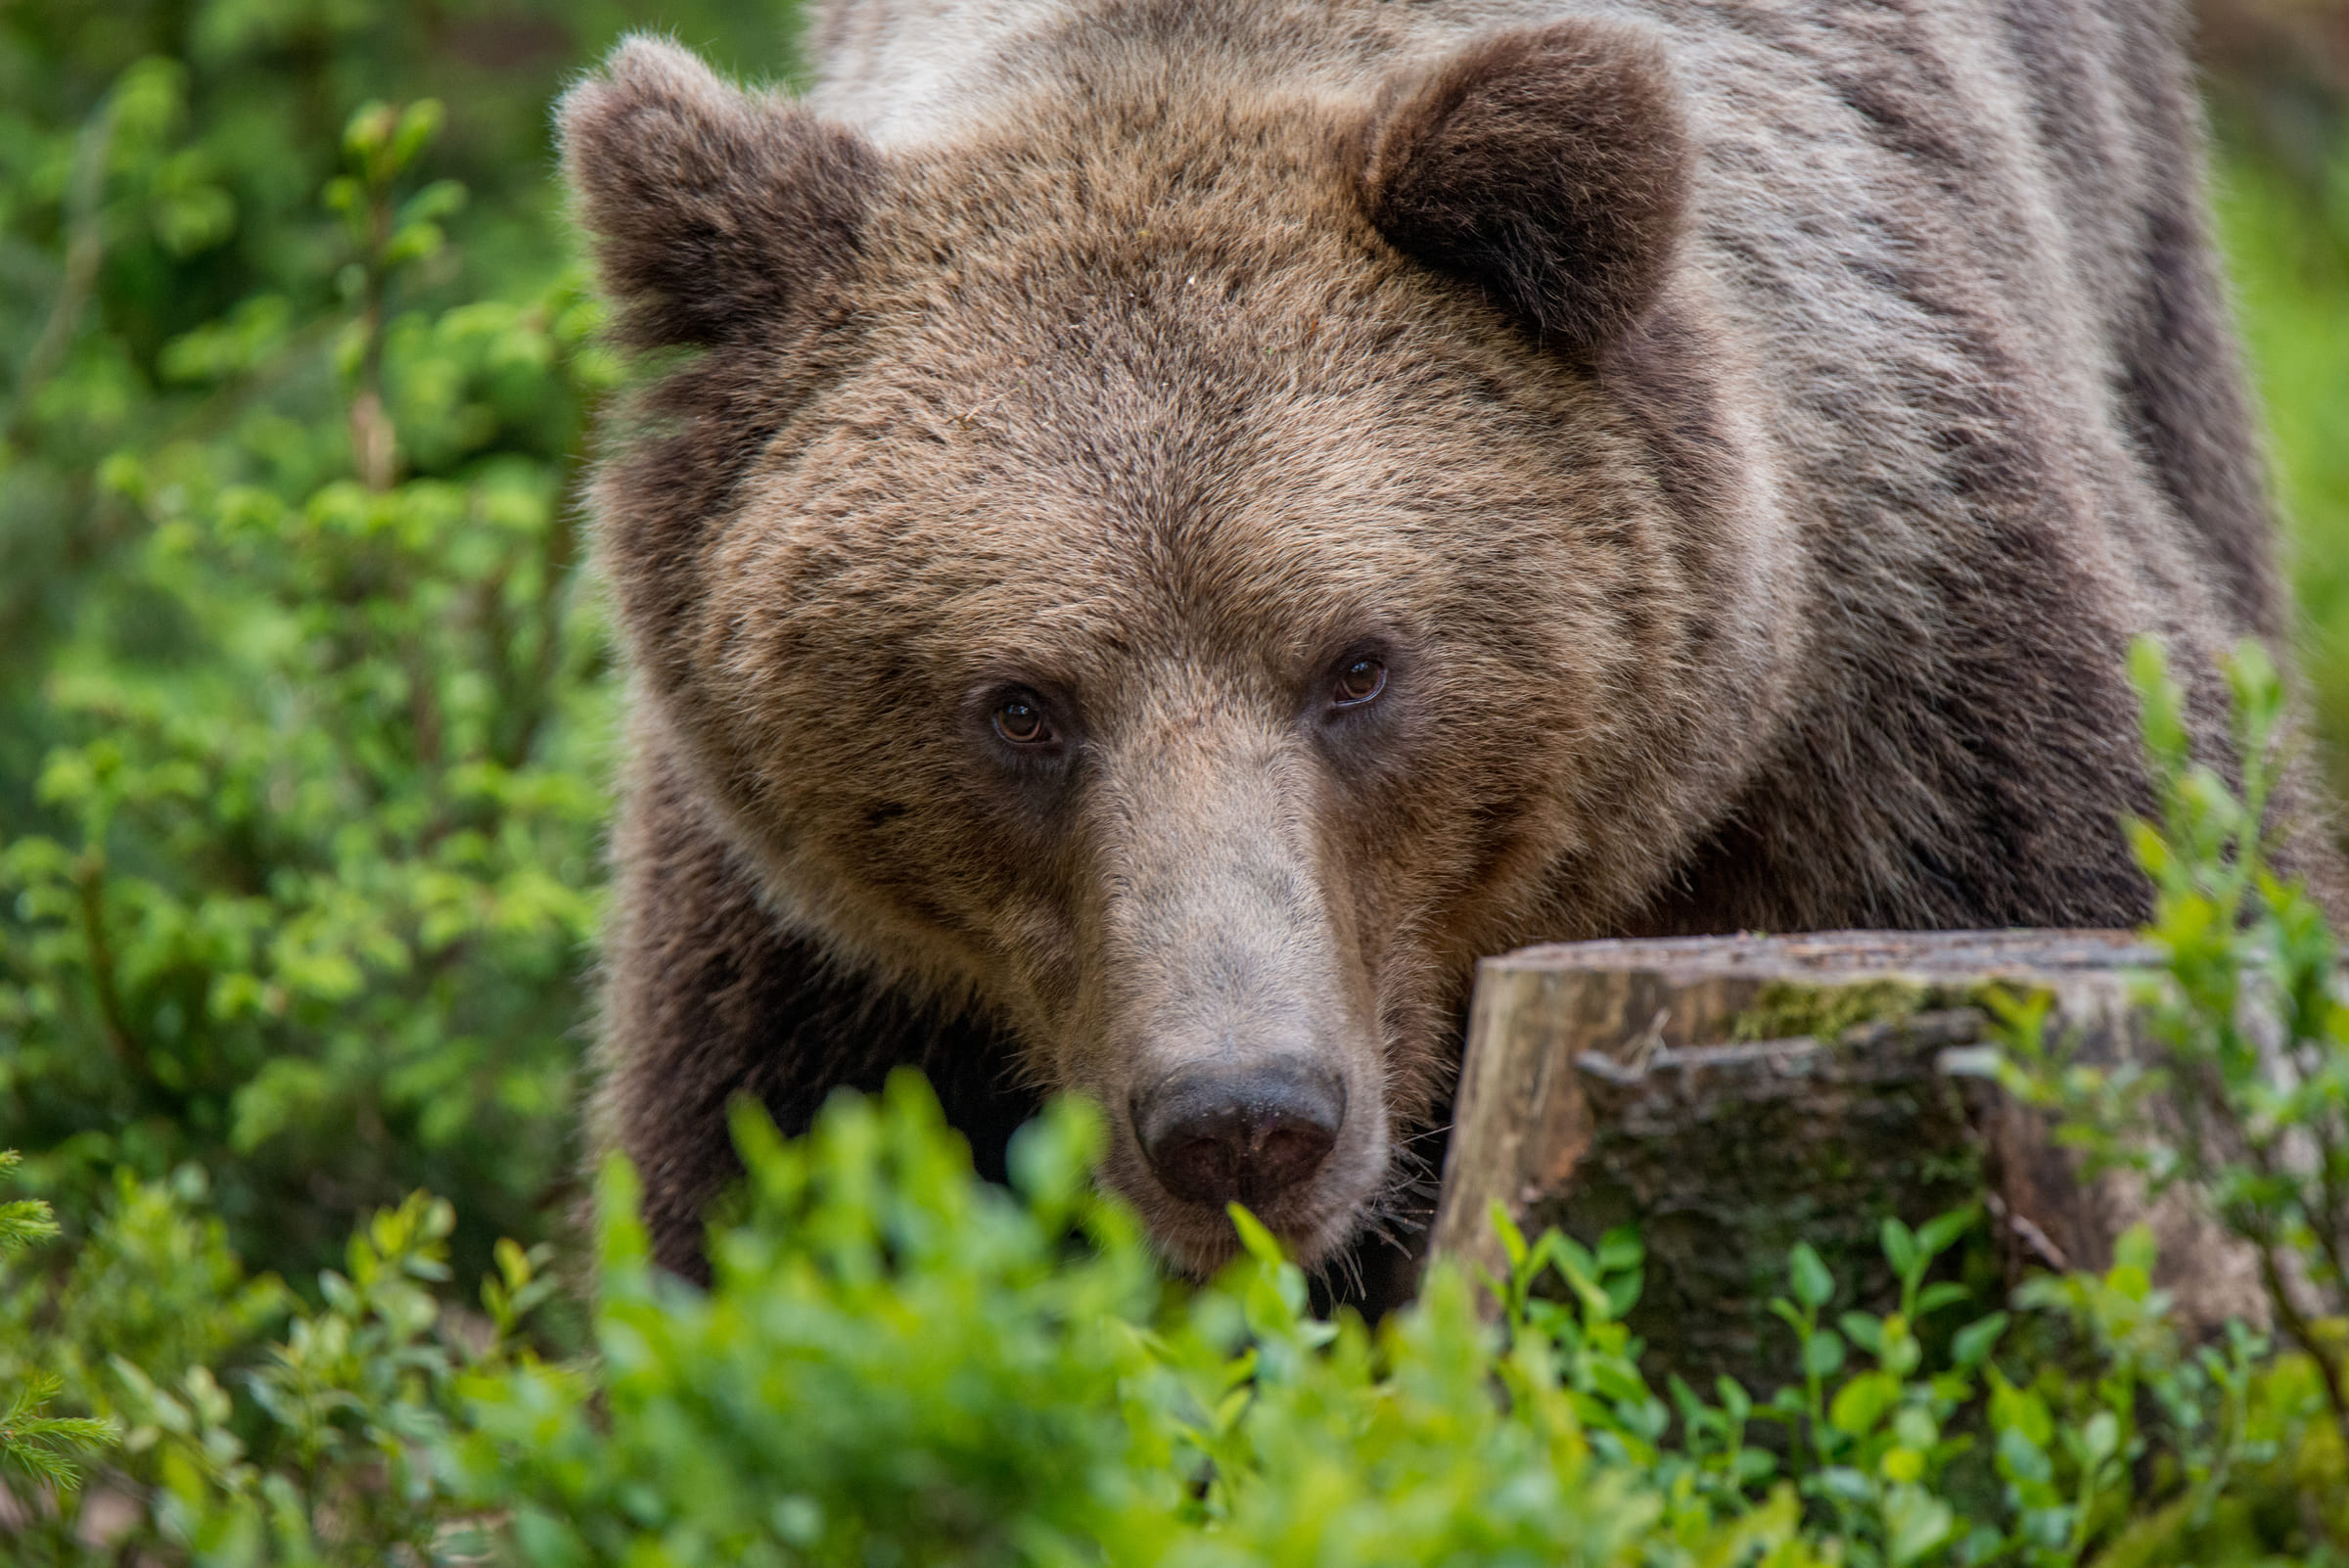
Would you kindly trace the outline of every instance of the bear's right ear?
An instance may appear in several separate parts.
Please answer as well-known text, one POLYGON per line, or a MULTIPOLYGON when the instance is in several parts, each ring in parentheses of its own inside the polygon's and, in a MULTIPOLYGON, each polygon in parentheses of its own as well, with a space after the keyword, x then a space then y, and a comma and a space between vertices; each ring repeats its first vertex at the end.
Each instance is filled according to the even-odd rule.
POLYGON ((1495 302, 1554 342, 1595 351, 1637 322, 1658 298, 1675 257, 1691 182, 1692 151, 1661 51, 1646 35, 1616 23, 1574 20, 1494 35, 1434 67, 1390 84, 1367 128, 1359 187, 1364 212, 1389 243, 1417 260, 1476 282, 1495 302))
POLYGON ((639 35, 622 43, 599 75, 576 84, 562 100, 558 115, 564 167, 596 249, 606 288, 622 306, 621 335, 639 347, 718 344, 755 333, 792 305, 809 281, 847 265, 878 169, 878 158, 861 139, 778 97, 750 95, 719 80, 696 56, 672 44, 639 35))

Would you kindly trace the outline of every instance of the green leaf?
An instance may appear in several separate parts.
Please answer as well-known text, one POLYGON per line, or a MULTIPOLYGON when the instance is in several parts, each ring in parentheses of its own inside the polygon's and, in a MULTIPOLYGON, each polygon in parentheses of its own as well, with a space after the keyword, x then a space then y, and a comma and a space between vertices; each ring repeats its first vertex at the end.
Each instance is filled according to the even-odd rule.
POLYGON ((1834 1282, 1819 1253, 1807 1242, 1797 1242, 1789 1254, 1789 1283, 1794 1295, 1804 1306, 1816 1310, 1825 1306, 1834 1293, 1834 1282))
POLYGON ((1644 1271, 1635 1268, 1629 1271, 1612 1274, 1605 1279, 1603 1291, 1607 1317, 1612 1320, 1620 1320, 1630 1314, 1636 1306, 1644 1287, 1644 1271))
POLYGON ((1934 1498, 1921 1487, 1908 1485, 1892 1487, 1884 1502, 1888 1557, 1897 1568, 1919 1560, 1942 1545, 1952 1536, 1957 1521, 1955 1511, 1947 1501, 1934 1498))
POLYGON ((2008 1315, 2003 1312, 1989 1314, 1958 1330, 1952 1339, 1951 1356, 1953 1362, 1959 1367, 1974 1367, 1986 1360, 2008 1324, 2008 1315))
POLYGON ((1238 1202, 1226 1204, 1226 1212, 1237 1231, 1244 1251, 1259 1263, 1268 1268, 1277 1268, 1286 1262, 1285 1253, 1276 1236, 1238 1202))
POLYGON ((1866 1436, 1899 1402, 1902 1390, 1898 1379, 1886 1373, 1876 1372, 1860 1375, 1847 1382, 1836 1394, 1829 1407, 1828 1420, 1835 1429, 1855 1438, 1866 1436))
POLYGON ((2170 674, 2166 652, 2159 638, 2142 633, 2131 641, 2128 669, 2142 701, 2142 733, 2147 750, 2156 761, 2178 767, 2190 753, 2184 716, 2184 694, 2170 674))
POLYGON ((1954 1281, 1942 1281, 1926 1286, 1919 1294, 1917 1304, 1917 1316, 1921 1318, 1943 1308, 1970 1301, 1973 1293, 1964 1285, 1954 1281))
POLYGON ((1638 1230, 1633 1226, 1625 1225, 1611 1228, 1601 1237, 1595 1260, 1597 1268, 1603 1273, 1620 1273, 1641 1269, 1644 1260, 1644 1248, 1638 1230))
POLYGON ((2111 1410, 2097 1410, 2079 1431, 2078 1438, 2083 1462, 2092 1467, 2100 1464, 2117 1451, 2119 1440, 2119 1428, 2117 1419, 2111 1410))
POLYGON ((2114 1268, 2131 1270, 2148 1279, 2152 1276, 2157 1260, 2157 1246, 2150 1224, 2141 1222, 2128 1227, 2113 1243, 2114 1268))
POLYGON ((1903 1222, 1893 1217, 1886 1217, 1880 1224, 1880 1237, 1883 1254, 1898 1277, 1907 1280, 1919 1266, 1919 1250, 1916 1237, 1903 1222))
POLYGON ((2020 1427, 2010 1426, 2000 1431, 1996 1446, 1997 1463, 2002 1474, 2020 1483, 2044 1486, 2052 1481, 2052 1464, 2042 1448, 2020 1427))
POLYGON ((1937 1258, 1963 1237, 1977 1222, 1980 1211, 1973 1206, 1942 1214, 1927 1222, 1917 1233, 1917 1249, 1925 1260, 1937 1258))
POLYGON ((1529 1247, 1523 1232, 1500 1200, 1495 1199, 1490 1206, 1488 1214, 1489 1224, 1501 1244, 1512 1279, 1522 1278, 1529 1253, 1529 1247))

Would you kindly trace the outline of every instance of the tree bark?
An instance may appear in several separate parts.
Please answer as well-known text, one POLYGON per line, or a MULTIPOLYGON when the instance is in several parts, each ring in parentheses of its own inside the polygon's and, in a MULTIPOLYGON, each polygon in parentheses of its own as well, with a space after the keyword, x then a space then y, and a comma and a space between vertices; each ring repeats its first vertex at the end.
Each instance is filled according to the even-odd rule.
POLYGON ((1656 1362, 1698 1378, 1781 1364, 1787 1331, 1768 1313, 1770 1299, 1786 1293, 1786 1254, 1798 1239, 1817 1247, 1845 1288, 1835 1305, 1882 1308, 1896 1292, 1876 1237, 1888 1214, 1912 1223, 1978 1200, 1989 1210, 1996 1246, 1988 1261, 2011 1280, 2030 1268, 2107 1268, 2116 1236, 2140 1220, 2152 1223, 2162 1258, 2158 1276, 2192 1330, 2266 1314, 2254 1258, 2184 1192, 2151 1204, 2127 1176, 2085 1178, 2078 1155, 2057 1146, 2045 1118, 1997 1089, 1991 993, 2050 995, 2050 1039, 2070 1038, 2082 1059, 2112 1063, 2143 1052, 2133 984, 2154 955, 2126 932, 2022 931, 2000 933, 1866 933, 1589 943, 1530 948, 1481 964, 1431 1250, 1498 1274, 1503 1258, 1489 1217, 1497 1202, 1530 1236, 1553 1224, 1589 1244, 1614 1224, 1636 1224, 1647 1246, 1645 1288, 1633 1323, 1656 1362))

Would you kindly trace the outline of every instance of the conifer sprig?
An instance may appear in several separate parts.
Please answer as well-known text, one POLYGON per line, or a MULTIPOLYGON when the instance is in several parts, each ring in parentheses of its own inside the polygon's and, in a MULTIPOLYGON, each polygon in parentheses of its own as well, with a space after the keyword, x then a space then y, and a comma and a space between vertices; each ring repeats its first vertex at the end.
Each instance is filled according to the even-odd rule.
MULTIPOLYGON (((111 1422, 91 1418, 50 1416, 45 1409, 63 1389, 57 1377, 37 1374, 0 1409, 0 1469, 12 1468, 40 1484, 65 1491, 79 1485, 79 1457, 110 1447, 117 1436, 111 1422)), ((48 1204, 38 1200, 16 1200, 0 1204, 0 1256, 14 1253, 60 1233, 48 1204)), ((11 1177, 21 1163, 20 1154, 0 1150, 0 1181, 11 1177)))

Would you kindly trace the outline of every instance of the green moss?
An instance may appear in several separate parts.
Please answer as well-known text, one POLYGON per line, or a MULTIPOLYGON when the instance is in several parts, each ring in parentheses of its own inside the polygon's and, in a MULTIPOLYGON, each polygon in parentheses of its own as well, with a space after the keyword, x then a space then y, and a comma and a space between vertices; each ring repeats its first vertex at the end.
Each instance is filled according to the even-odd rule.
POLYGON ((1808 1037, 1830 1040, 1861 1025, 1901 1022, 1930 1005, 1930 989, 1907 980, 1892 979, 1856 985, 1812 986, 1793 982, 1773 982, 1765 987, 1758 1000, 1732 1020, 1730 1043, 1808 1037))

